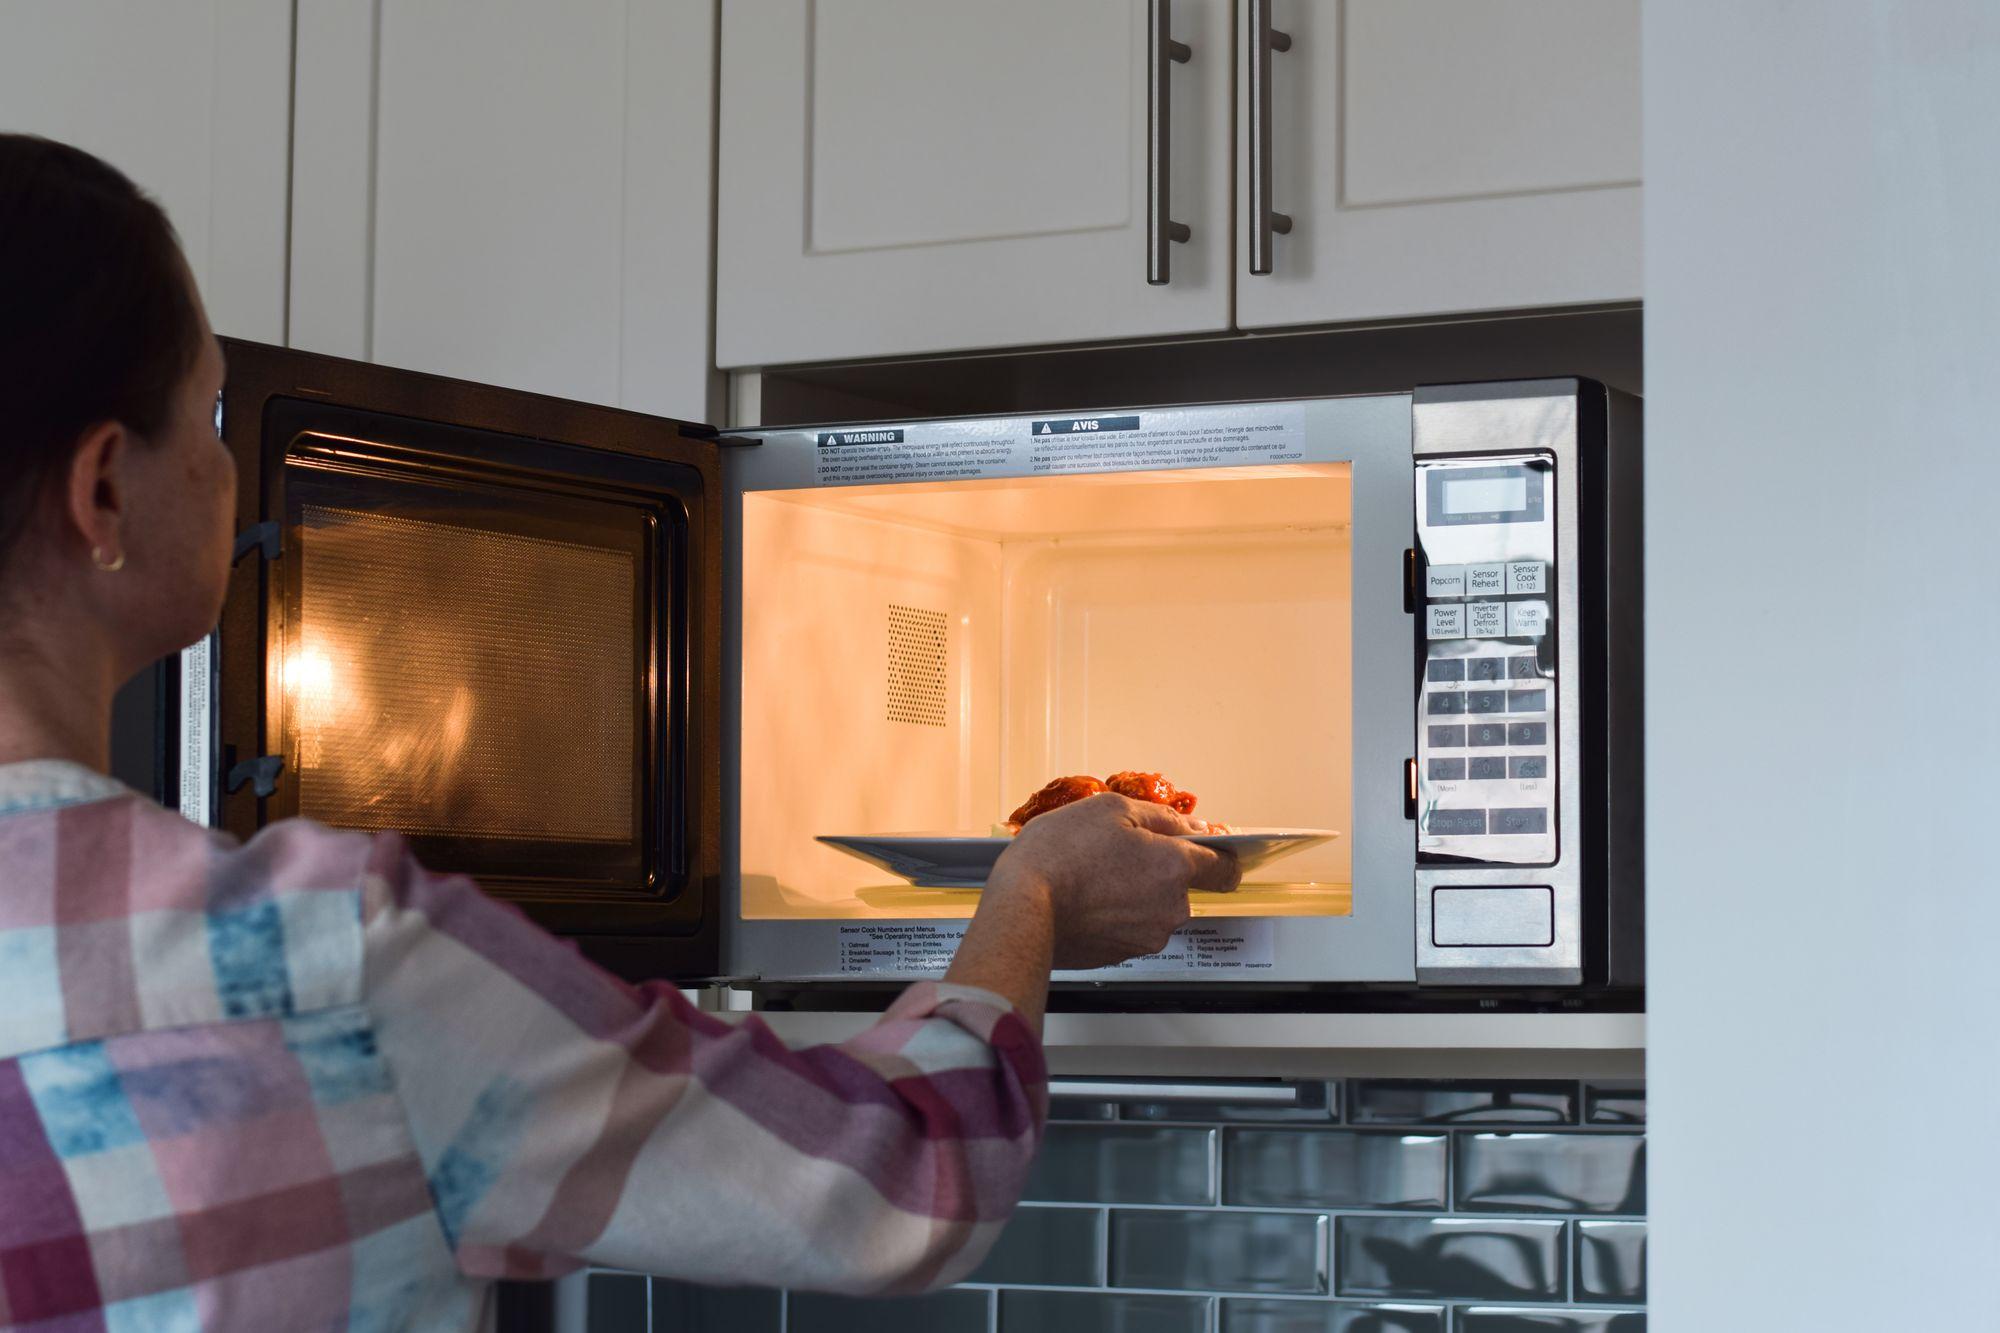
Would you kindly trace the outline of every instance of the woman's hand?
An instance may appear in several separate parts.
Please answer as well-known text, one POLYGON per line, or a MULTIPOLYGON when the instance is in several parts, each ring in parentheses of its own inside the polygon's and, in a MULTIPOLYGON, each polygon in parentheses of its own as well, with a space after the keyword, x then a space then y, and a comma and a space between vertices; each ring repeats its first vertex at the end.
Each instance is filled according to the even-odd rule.
POLYGON ((1021 892, 1046 894, 1053 918, 1053 965, 1059 969, 1095 968, 1160 951, 1189 916, 1188 890, 1228 891, 1235 889, 1239 876, 1234 857, 1187 841, 1186 834, 1205 831, 1206 825, 1160 805, 1103 793, 1038 817, 1024 827, 996 865, 985 892, 989 895, 1021 892))
POLYGON ((1160 951, 1189 916, 1188 890, 1232 891, 1240 877, 1234 857, 1190 843, 1183 835, 1205 831, 1207 826, 1164 807, 1103 793, 1038 817, 1023 828, 997 862, 945 980, 994 991, 1013 1003, 1036 1033, 1040 1033, 1050 969, 1091 969, 1160 951))

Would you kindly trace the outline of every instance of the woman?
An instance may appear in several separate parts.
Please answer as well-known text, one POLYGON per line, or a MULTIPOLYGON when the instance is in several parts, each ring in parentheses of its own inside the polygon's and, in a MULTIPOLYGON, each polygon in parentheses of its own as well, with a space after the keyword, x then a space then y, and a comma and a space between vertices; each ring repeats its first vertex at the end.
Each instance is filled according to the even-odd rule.
POLYGON ((1050 966, 1097 966, 1158 949, 1187 914, 1187 886, 1232 887, 1232 864, 1176 836, 1198 827, 1167 810, 1105 795, 1035 821, 1001 860, 944 982, 911 986, 874 1028, 842 1046, 788 1051, 758 1019, 734 1025, 692 1009, 671 987, 628 988, 459 879, 428 875, 393 836, 361 836, 289 820, 242 846, 167 812, 104 777, 112 693, 141 667, 204 633, 217 619, 227 573, 235 474, 212 426, 223 361, 165 216, 116 171, 77 149, 0 134, 0 996, 0 1328, 480 1328, 489 1321, 492 1279, 552 1276, 587 1261, 709 1280, 875 1292, 948 1284, 976 1264, 1010 1211, 1037 1144, 1046 1095, 1038 1035, 1050 966))

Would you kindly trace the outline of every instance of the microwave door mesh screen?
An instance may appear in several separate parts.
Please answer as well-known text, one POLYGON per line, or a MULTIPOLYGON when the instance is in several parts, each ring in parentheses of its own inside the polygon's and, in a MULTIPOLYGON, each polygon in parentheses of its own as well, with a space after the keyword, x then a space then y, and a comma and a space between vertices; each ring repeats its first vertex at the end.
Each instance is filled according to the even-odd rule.
POLYGON ((439 837, 570 842, 621 842, 634 836, 637 735, 635 561, 627 552, 398 516, 307 505, 302 514, 300 617, 282 669, 297 750, 301 814, 332 825, 439 837))

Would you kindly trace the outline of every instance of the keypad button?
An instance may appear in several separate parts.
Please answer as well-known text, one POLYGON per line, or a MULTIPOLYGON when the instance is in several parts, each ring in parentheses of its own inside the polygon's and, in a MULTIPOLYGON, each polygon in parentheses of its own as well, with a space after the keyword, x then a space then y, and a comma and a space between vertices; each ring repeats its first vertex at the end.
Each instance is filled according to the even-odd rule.
POLYGON ((1496 682, 1503 679, 1503 669, 1506 659, 1495 656, 1478 656, 1467 660, 1467 679, 1477 682, 1488 681, 1496 682))
POLYGON ((1427 607, 1427 637, 1433 640, 1465 638, 1465 607, 1461 604, 1440 604, 1427 607))
POLYGON ((1496 564, 1473 564, 1466 567, 1466 596, 1491 595, 1496 596, 1505 593, 1506 575, 1506 565, 1496 564))
POLYGON ((1497 835, 1522 835, 1543 834, 1547 833, 1547 809, 1540 807, 1498 808, 1488 811, 1490 832, 1497 835))
POLYGON ((1427 680, 1434 682, 1454 682, 1463 681, 1466 677, 1466 658, 1441 658, 1430 660, 1427 664, 1427 680))
POLYGON ((1509 744, 1522 747, 1538 746, 1545 745, 1547 740, 1547 724, 1539 722, 1527 723, 1510 723, 1506 728, 1509 744))
POLYGON ((1426 821, 1426 830, 1433 835, 1450 836, 1481 835, 1487 831, 1487 811, 1479 809, 1435 809, 1430 811, 1426 821))
POLYGON ((1510 637, 1539 637, 1545 633, 1548 619, 1547 603, 1538 599, 1507 603, 1507 632, 1510 637))
POLYGON ((1510 776, 1516 779, 1539 780, 1547 778, 1547 756, 1537 755, 1517 755, 1509 757, 1509 766, 1510 776))
POLYGON ((1427 728, 1428 745, 1433 748, 1454 748, 1463 747, 1466 743, 1466 728, 1461 725, 1434 725, 1427 728))
POLYGON ((1508 725, 1498 723, 1474 724, 1466 728, 1466 743, 1475 747, 1496 747, 1508 744, 1508 725))
POLYGON ((1482 756, 1472 758, 1469 762, 1468 775, 1471 779, 1478 780, 1501 779, 1507 777, 1507 760, 1499 756, 1482 756))
POLYGON ((1466 761, 1462 758, 1431 758, 1428 762, 1427 770, 1429 779, 1433 781, 1455 781, 1464 779, 1466 772, 1466 761))
POLYGON ((1506 565, 1507 593, 1512 594, 1546 594, 1546 565, 1541 562, 1517 562, 1506 565))
POLYGON ((1427 712, 1431 715, 1461 714, 1465 712, 1466 695, 1455 692, 1435 692, 1428 695, 1427 712))
POLYGON ((1427 567, 1426 596, 1431 599, 1464 597, 1465 593, 1465 567, 1460 565, 1433 565, 1427 567))
POLYGON ((1523 680, 1541 679, 1542 675, 1536 656, 1531 653, 1507 658, 1507 674, 1510 679, 1523 680))
POLYGON ((1471 602, 1463 606, 1466 616, 1464 635, 1473 638, 1497 638, 1506 636, 1506 602, 1471 602))
POLYGON ((1515 689, 1508 693, 1508 711, 1519 713, 1547 711, 1547 691, 1543 689, 1515 689))
POLYGON ((1500 690, 1470 690, 1464 696, 1466 702, 1465 711, 1476 714, 1491 713, 1499 713, 1507 711, 1507 692, 1500 690))

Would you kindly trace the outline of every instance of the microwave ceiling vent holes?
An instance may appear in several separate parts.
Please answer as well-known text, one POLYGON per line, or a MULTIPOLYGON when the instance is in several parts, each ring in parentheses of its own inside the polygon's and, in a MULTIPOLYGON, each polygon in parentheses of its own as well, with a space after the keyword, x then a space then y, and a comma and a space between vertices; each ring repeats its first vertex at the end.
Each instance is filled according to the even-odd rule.
POLYGON ((942 727, 947 725, 947 614, 892 603, 888 605, 887 717, 890 721, 942 727))

